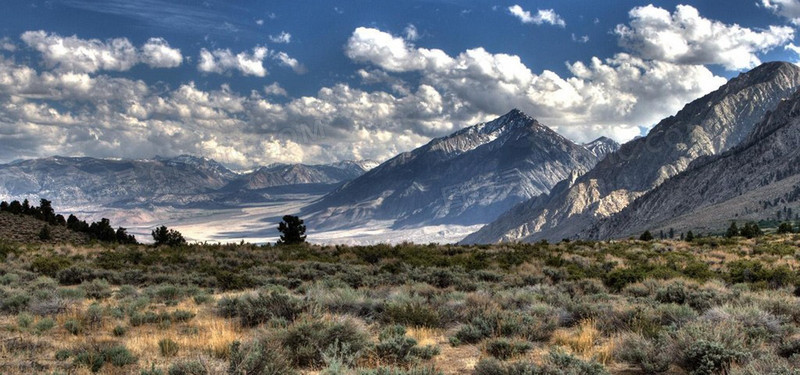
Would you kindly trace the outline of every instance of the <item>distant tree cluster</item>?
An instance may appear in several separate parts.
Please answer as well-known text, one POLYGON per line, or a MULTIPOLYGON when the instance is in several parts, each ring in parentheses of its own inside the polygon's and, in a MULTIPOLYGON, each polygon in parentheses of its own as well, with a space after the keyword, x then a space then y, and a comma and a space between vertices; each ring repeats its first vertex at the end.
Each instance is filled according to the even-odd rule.
POLYGON ((5 201, 0 202, 0 212, 8 212, 14 214, 31 216, 39 220, 45 221, 52 225, 65 225, 66 223, 64 216, 59 214, 55 214, 51 201, 44 199, 40 199, 40 207, 32 206, 26 198, 22 203, 16 200, 9 203, 5 201))
POLYGON ((754 222, 747 222, 741 229, 737 226, 736 222, 732 222, 726 232, 725 237, 730 238, 739 236, 744 237, 748 239, 761 236, 764 234, 758 224, 754 222))
POLYGON ((165 226, 160 226, 162 227, 157 228, 151 232, 152 238, 153 236, 155 246, 164 246, 175 247, 185 245, 186 241, 179 231, 173 229, 169 229, 165 226))
POLYGON ((791 222, 783 222, 778 226, 777 231, 778 234, 783 234, 800 233, 800 223, 798 223, 798 227, 795 229, 791 222))
MULTIPOLYGON (((0 212, 7 212, 18 215, 27 215, 46 222, 47 224, 55 226, 63 226, 73 231, 81 233, 85 233, 91 238, 104 242, 127 244, 133 244, 137 243, 135 236, 128 234, 126 228, 119 227, 115 230, 111 225, 109 219, 103 218, 97 222, 88 223, 71 214, 66 220, 63 215, 56 214, 52 206, 52 202, 46 199, 41 199, 38 207, 31 205, 27 199, 22 202, 15 200, 9 203, 5 201, 0 202, 0 212)), ((50 228, 43 227, 39 235, 41 239, 45 240, 50 238, 51 234, 50 228)))

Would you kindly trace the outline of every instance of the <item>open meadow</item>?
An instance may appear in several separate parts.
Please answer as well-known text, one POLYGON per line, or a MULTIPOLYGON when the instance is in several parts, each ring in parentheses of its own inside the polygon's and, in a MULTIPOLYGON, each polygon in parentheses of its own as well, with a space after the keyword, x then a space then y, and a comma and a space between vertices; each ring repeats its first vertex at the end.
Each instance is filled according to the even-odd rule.
POLYGON ((691 242, 677 240, 601 242, 574 242, 477 246, 433 245, 317 246, 195 245, 160 247, 141 245, 0 243, 0 372, 7 374, 394 374, 479 374, 794 374, 800 364, 800 294, 798 270, 800 235, 770 235, 753 239, 698 238, 691 242))

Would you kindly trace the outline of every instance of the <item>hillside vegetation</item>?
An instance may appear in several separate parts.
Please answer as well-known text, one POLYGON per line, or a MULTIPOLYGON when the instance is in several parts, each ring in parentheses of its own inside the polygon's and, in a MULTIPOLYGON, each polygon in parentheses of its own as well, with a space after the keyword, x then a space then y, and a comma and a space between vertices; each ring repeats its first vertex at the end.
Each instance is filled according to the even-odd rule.
POLYGON ((352 247, 328 246, 185 245, 177 247, 107 244, 81 245, 1 242, 0 248, 0 372, 6 374, 54 373, 185 374, 565 374, 646 373, 735 374, 796 373, 800 360, 800 301, 797 288, 800 236, 789 234, 746 239, 701 238, 693 240, 547 243, 486 246, 416 245, 352 247))

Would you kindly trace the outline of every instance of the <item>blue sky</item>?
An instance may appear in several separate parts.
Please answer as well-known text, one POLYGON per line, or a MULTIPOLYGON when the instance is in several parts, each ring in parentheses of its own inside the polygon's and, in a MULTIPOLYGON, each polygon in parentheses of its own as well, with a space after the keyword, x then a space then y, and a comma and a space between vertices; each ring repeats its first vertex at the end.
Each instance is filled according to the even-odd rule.
POLYGON ((623 142, 651 128, 658 120, 677 111, 685 103, 715 89, 726 80, 767 60, 798 61, 795 44, 800 8, 799 0, 769 0, 672 2, 610 1, 239 1, 66 1, 8 2, 0 19, 0 161, 55 155, 140 158, 185 153, 211 157, 237 169, 275 162, 321 163, 347 159, 383 159, 474 123, 487 120, 517 107, 579 143, 605 134, 623 142))

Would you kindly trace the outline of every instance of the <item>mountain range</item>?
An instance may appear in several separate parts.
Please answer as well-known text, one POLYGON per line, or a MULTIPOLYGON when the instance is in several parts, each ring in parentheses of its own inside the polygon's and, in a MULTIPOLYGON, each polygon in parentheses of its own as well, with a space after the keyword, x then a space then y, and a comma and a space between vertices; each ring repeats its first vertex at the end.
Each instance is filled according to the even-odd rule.
POLYGON ((42 197, 52 200, 57 207, 70 208, 90 206, 125 208, 145 207, 153 205, 184 207, 213 207, 235 205, 244 203, 269 201, 273 195, 294 192, 311 192, 322 194, 334 189, 340 183, 357 177, 373 166, 375 162, 343 162, 327 165, 275 164, 244 173, 234 172, 214 160, 186 155, 176 157, 139 160, 119 160, 82 157, 55 157, 18 161, 0 165, 0 198, 13 199, 42 197))
MULTIPOLYGON (((732 220, 786 219, 800 208, 800 68, 790 63, 773 62, 761 65, 731 80, 715 91, 688 104, 676 114, 660 121, 648 134, 621 146, 605 136, 584 144, 576 144, 516 108, 494 120, 469 126, 380 163, 365 161, 321 165, 275 164, 237 173, 212 160, 188 155, 144 160, 115 160, 78 157, 54 157, 0 164, 0 199, 45 197, 63 210, 89 206, 123 210, 165 206, 198 210, 266 204, 273 215, 300 211, 310 231, 346 232, 379 226, 407 234, 409 229, 455 225, 460 228, 484 227, 461 240, 465 243, 575 239, 607 239, 634 236, 646 230, 719 232, 732 220)), ((244 226, 263 229, 263 224, 254 222, 244 226)), ((249 218, 262 211, 248 211, 249 218)))
MULTIPOLYGON (((662 120, 644 137, 628 142, 615 152, 609 154, 592 169, 585 174, 562 181, 550 193, 537 196, 512 208, 493 222, 464 239, 464 243, 490 243, 506 241, 537 241, 543 239, 555 241, 565 238, 588 238, 599 231, 591 231, 599 222, 620 212, 635 200, 674 176, 686 170, 693 161, 704 156, 721 154, 745 140, 760 120, 782 100, 791 96, 800 85, 800 69, 794 64, 775 62, 764 64, 731 80, 715 91, 688 104, 675 115, 662 120)), ((672 196, 676 201, 684 197, 672 196)))
POLYGON ((722 232, 729 224, 730 220, 794 219, 798 216, 792 214, 800 204, 800 91, 789 99, 782 102, 759 123, 742 143, 719 155, 698 158, 682 173, 670 179, 636 200, 618 214, 595 225, 589 232, 589 238, 616 238, 639 234, 646 230, 666 232, 671 230, 684 231, 722 232))
POLYGON ((362 226, 374 221, 390 221, 393 228, 448 224, 469 225, 487 223, 514 205, 531 197, 546 193, 558 182, 572 174, 581 174, 593 167, 605 154, 616 149, 619 144, 607 138, 601 138, 585 146, 574 143, 516 109, 492 121, 468 127, 445 137, 437 138, 414 150, 400 154, 352 181, 348 182, 302 211, 310 225, 319 229, 338 229, 362 226))

